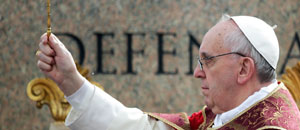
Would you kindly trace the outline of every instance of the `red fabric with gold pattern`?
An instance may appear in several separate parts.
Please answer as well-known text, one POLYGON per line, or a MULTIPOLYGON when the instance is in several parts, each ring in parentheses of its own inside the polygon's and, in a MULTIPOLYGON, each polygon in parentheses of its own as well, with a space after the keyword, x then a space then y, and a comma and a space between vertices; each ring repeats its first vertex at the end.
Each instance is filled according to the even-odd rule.
MULTIPOLYGON (((185 120, 186 120, 185 116, 181 115, 184 113, 169 114, 157 113, 151 113, 154 114, 160 117, 161 118, 162 118, 169 121, 186 130, 197 130, 200 124, 201 124, 205 121, 204 120, 202 112, 202 109, 201 111, 194 113, 189 117, 188 118, 189 124, 187 124, 185 120), (189 127, 185 126, 187 125, 191 126, 189 127)), ((162 120, 161 120, 161 121, 165 122, 162 120)))
POLYGON ((163 122, 171 126, 175 129, 174 124, 185 130, 190 130, 190 126, 187 114, 185 113, 176 113, 172 114, 156 113, 148 113, 148 115, 154 118, 158 119, 163 122), (168 123, 171 122, 172 124, 168 123), (157 115, 155 116, 152 115, 157 115))
MULTIPOLYGON (((239 129, 247 130, 251 130, 260 128, 264 127, 265 128, 284 128, 290 130, 300 130, 300 113, 295 102, 286 87, 281 83, 280 83, 278 87, 268 96, 263 100, 255 104, 250 108, 244 112, 238 117, 237 117, 230 122, 217 129, 222 130, 241 130, 239 129)), ((203 130, 208 128, 212 126, 215 116, 214 114, 207 109, 205 109, 204 119, 204 123, 199 126, 199 130, 203 130)))

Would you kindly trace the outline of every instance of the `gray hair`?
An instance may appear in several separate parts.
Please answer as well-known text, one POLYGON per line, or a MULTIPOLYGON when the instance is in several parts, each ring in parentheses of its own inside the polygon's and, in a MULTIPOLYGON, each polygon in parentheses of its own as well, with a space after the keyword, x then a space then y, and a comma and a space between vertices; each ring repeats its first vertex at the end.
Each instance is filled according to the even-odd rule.
MULTIPOLYGON (((224 38, 224 46, 229 48, 232 52, 238 52, 243 54, 246 56, 250 57, 254 60, 257 72, 257 75, 259 79, 260 83, 264 83, 273 81, 276 77, 276 72, 266 60, 261 56, 259 52, 255 49, 247 38, 238 27, 231 32, 226 34, 224 38)), ((227 15, 223 15, 221 21, 225 21, 230 20, 233 22, 235 22, 229 18, 231 17, 227 15)))

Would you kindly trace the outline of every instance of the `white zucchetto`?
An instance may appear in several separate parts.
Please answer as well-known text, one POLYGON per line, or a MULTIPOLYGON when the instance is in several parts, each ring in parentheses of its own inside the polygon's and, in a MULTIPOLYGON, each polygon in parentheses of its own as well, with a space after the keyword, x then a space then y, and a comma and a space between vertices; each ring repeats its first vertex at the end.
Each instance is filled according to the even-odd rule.
POLYGON ((234 16, 230 17, 238 26, 253 46, 264 58, 275 70, 277 65, 279 58, 279 47, 278 40, 274 31, 272 27, 262 20, 255 17, 249 16, 234 16))

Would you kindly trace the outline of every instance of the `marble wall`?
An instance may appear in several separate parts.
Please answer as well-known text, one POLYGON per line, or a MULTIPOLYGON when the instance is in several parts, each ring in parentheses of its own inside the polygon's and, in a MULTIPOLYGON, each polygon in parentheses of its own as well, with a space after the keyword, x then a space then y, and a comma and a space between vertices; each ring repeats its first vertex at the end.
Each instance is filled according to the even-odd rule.
MULTIPOLYGON (((145 111, 156 112, 179 112, 184 111, 190 114, 199 110, 203 105, 203 98, 199 87, 201 82, 190 74, 190 53, 192 49, 193 60, 196 58, 198 49, 195 45, 190 51, 189 47, 192 37, 200 43, 205 33, 216 23, 223 13, 227 13, 231 15, 250 15, 258 17, 272 25, 277 24, 276 33, 280 43, 280 60, 278 66, 280 70, 295 34, 300 31, 300 4, 299 0, 261 0, 257 1, 239 0, 165 0, 99 0, 62 1, 51 0, 52 22, 52 32, 57 33, 69 33, 79 38, 84 46, 85 55, 82 65, 90 69, 94 74, 92 78, 102 84, 107 92, 129 107, 137 107, 145 111), (104 54, 102 60, 103 64, 102 69, 106 71, 116 70, 116 74, 105 74, 99 73, 99 62, 98 38, 99 33, 113 33, 113 37, 107 36, 103 38, 103 50, 114 50, 114 55, 104 54), (144 54, 138 53, 133 55, 132 62, 132 68, 137 74, 125 74, 128 70, 127 57, 128 37, 129 33, 143 33, 143 36, 132 36, 132 50, 144 50, 144 54), (159 34, 166 34, 163 38, 163 51, 171 51, 176 50, 176 54, 164 54, 163 65, 164 72, 173 72, 177 70, 177 74, 156 74, 159 70, 159 34)), ((47 21, 46 0, 0 0, 0 99, 0 130, 17 130, 24 129, 33 130, 48 129, 52 121, 49 109, 46 105, 41 109, 35 108, 35 102, 31 101, 26 94, 26 87, 29 81, 36 77, 45 77, 36 66, 35 52, 38 47, 39 37, 47 30, 47 21)), ((76 42, 69 37, 58 36, 69 48, 77 61, 80 56, 76 42)), ((289 66, 294 65, 298 59, 288 61, 289 66)), ((299 54, 299 50, 295 47, 292 54, 299 54)), ((197 62, 193 61, 191 66, 195 67, 197 62)))

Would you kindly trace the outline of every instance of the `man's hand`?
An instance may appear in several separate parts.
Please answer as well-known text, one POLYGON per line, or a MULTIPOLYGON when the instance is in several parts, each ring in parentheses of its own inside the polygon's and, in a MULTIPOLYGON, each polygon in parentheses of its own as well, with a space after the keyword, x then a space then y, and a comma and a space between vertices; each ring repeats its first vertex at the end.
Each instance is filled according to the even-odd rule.
POLYGON ((47 76, 56 82, 56 83, 64 93, 67 97, 75 92, 80 88, 84 81, 83 77, 81 75, 77 70, 73 58, 71 54, 66 48, 60 40, 53 34, 50 35, 49 40, 49 44, 48 42, 46 33, 41 36, 41 37, 39 45, 39 50, 36 55, 38 59, 37 65, 42 72, 47 76))

